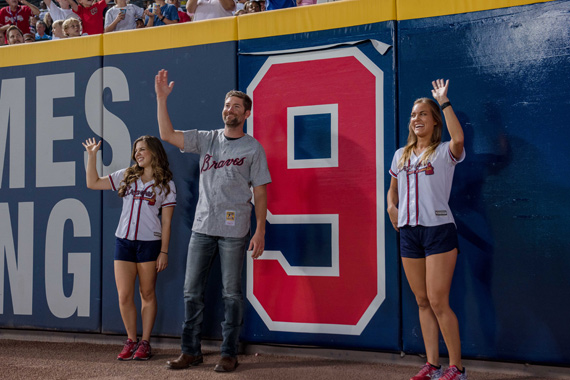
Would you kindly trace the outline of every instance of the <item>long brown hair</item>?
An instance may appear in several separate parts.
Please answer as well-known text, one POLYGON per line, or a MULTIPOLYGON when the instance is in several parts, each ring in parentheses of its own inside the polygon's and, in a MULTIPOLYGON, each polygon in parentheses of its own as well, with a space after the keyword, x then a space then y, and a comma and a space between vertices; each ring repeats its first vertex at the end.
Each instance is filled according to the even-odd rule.
POLYGON ((134 142, 131 157, 135 164, 125 170, 123 181, 122 179, 118 190, 118 194, 120 197, 124 197, 127 190, 132 183, 142 176, 144 169, 137 164, 135 157, 135 152, 137 143, 143 141, 146 143, 152 157, 151 162, 153 173, 154 184, 152 186, 156 195, 156 187, 161 187, 163 192, 165 190, 165 196, 169 194, 171 190, 168 182, 173 178, 172 172, 170 171, 168 158, 162 144, 159 139, 153 136, 146 135, 140 137, 134 142))
MULTIPOLYGON (((430 144, 424 152, 422 153, 421 164, 425 165, 433 155, 436 149, 441 142, 442 134, 443 120, 440 109, 437 103, 431 99, 427 98, 419 98, 414 102, 413 106, 419 103, 428 104, 435 122, 434 129, 431 138, 430 144)), ((410 118, 408 125, 409 133, 406 146, 405 147, 402 156, 398 162, 398 168, 403 168, 406 164, 406 163, 410 158, 413 150, 417 145, 418 138, 414 132, 410 118)))

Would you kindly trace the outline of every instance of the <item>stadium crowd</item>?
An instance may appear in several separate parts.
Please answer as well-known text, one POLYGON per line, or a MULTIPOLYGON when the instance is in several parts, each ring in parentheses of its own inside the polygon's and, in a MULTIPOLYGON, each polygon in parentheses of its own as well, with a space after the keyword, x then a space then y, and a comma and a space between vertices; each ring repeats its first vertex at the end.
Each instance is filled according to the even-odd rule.
POLYGON ((53 40, 142 28, 158 26, 223 17, 238 16, 243 14, 261 12, 279 9, 316 4, 318 0, 187 0, 183 7, 180 0, 143 0, 137 5, 126 0, 41 0, 37 6, 26 0, 6 0, 7 5, 0 9, 0 45, 6 45, 53 40))

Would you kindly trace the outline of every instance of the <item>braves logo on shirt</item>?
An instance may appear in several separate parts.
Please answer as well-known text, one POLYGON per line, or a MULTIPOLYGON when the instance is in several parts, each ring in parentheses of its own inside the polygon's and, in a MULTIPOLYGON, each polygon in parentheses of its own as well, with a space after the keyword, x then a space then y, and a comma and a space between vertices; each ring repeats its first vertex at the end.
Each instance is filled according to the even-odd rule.
POLYGON ((150 206, 155 205, 156 201, 156 194, 152 191, 148 191, 142 190, 144 191, 136 190, 131 187, 126 190, 125 195, 126 196, 132 195, 134 200, 140 200, 147 201, 150 206))
POLYGON ((96 7, 92 7, 94 8, 90 9, 90 13, 93 15, 97 14, 98 12, 98 8, 96 7))
POLYGON ((425 165, 420 167, 421 163, 419 164, 414 167, 408 164, 410 166, 406 166, 402 169, 405 170, 408 176, 409 175, 418 174, 425 171, 425 175, 433 175, 434 173, 434 168, 431 163, 432 162, 429 162, 425 165))
POLYGON ((204 159, 201 170, 201 173, 213 169, 218 169, 227 166, 235 165, 238 166, 242 166, 244 162, 246 157, 236 158, 218 161, 212 160, 213 156, 209 154, 204 155, 204 159))

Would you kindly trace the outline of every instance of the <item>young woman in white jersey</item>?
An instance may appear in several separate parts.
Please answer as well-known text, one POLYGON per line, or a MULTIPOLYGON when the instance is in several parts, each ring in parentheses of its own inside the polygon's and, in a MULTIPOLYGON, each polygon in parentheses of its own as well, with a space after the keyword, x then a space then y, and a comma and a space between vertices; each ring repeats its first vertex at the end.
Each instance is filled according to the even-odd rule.
POLYGON ((463 380, 467 378, 461 362, 461 351, 458 321, 449 304, 449 295, 458 252, 457 233, 455 223, 448 204, 455 165, 464 160, 464 133, 447 96, 449 80, 439 79, 433 82, 432 95, 437 102, 427 98, 418 99, 414 103, 409 123, 409 133, 407 145, 396 152, 390 170, 391 182, 387 197, 387 210, 394 228, 400 232, 400 248, 404 270, 419 307, 419 318, 428 361, 411 380, 463 380), (449 355, 449 367, 444 373, 439 362, 439 350, 438 343, 441 330, 449 355), (441 143, 443 124, 440 108, 443 113, 452 141, 441 143))
POLYGON ((123 349, 118 356, 118 360, 148 360, 151 356, 150 337, 157 311, 155 288, 157 274, 168 266, 168 249, 170 237, 171 221, 176 201, 176 192, 167 156, 159 139, 152 136, 142 136, 135 141, 132 152, 132 158, 135 164, 128 168, 117 171, 105 177, 99 177, 96 167, 96 155, 102 143, 96 143, 95 139, 88 139, 83 145, 88 153, 88 161, 86 169, 86 180, 88 188, 96 190, 115 190, 123 200, 123 207, 116 235, 114 270, 121 314, 128 337, 123 349), (134 301, 135 283, 137 275, 139 279, 139 288, 141 300, 142 338, 139 344, 137 336, 137 312, 134 301))

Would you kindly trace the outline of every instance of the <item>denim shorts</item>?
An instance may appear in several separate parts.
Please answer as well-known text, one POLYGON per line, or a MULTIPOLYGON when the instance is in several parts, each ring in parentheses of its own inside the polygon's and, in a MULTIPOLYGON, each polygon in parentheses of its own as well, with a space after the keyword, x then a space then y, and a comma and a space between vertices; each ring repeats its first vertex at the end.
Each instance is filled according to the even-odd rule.
POLYGON ((409 258, 424 258, 433 254, 444 253, 452 250, 458 247, 458 240, 456 227, 454 223, 449 223, 444 225, 425 227, 426 226, 405 226, 400 228, 400 253, 402 257, 409 258))
POLYGON ((126 239, 116 238, 114 258, 116 260, 133 262, 138 263, 156 261, 160 253, 161 247, 161 240, 149 241, 143 241, 137 240, 133 241, 126 239))

